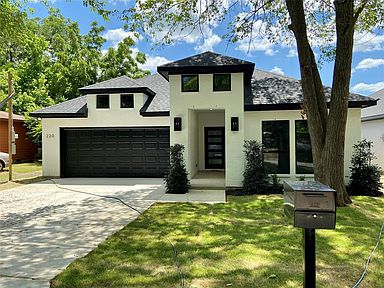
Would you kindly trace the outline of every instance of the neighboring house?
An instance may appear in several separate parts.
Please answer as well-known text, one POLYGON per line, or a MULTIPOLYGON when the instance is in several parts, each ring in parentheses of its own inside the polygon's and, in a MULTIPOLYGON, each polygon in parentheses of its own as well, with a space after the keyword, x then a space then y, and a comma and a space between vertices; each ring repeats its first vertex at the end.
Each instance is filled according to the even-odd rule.
MULTIPOLYGON (((243 141, 253 139, 263 141, 266 148, 265 158, 269 171, 283 177, 294 177, 298 175, 308 175, 313 174, 311 148, 305 120, 301 119, 301 84, 299 80, 255 69, 253 63, 210 52, 200 54, 157 67, 159 73, 136 80, 124 76, 81 88, 81 92, 84 96, 36 111, 33 115, 42 118, 43 132, 43 175, 48 176, 77 177, 163 177, 169 163, 169 146, 177 143, 185 145, 185 162, 191 178, 200 170, 224 170, 226 187, 238 187, 242 184, 244 165, 243 141)), ((360 140, 360 122, 361 108, 377 104, 374 99, 351 93, 349 104, 347 124, 345 156, 345 171, 348 176, 353 144, 360 140)), ((325 88, 326 96, 330 96, 330 88, 325 88)))
MULTIPOLYGON (((15 140, 16 148, 16 154, 12 156, 14 161, 31 161, 35 159, 37 154, 37 146, 28 138, 27 133, 28 131, 24 124, 24 117, 19 115, 13 115, 14 127, 15 133, 17 136, 15 140)), ((8 153, 8 112, 0 111, 0 152, 4 152, 8 153)))
POLYGON ((362 111, 361 120, 361 137, 373 142, 373 151, 377 157, 374 162, 384 169, 384 88, 369 96, 378 100, 377 106, 367 108, 362 111))

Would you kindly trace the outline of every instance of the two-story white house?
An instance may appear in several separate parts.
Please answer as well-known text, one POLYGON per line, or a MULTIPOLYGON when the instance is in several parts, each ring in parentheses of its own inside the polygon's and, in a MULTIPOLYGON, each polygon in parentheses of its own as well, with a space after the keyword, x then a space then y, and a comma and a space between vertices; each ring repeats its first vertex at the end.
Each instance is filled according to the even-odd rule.
MULTIPOLYGON (((81 88, 83 96, 36 111, 32 115, 42 118, 43 134, 43 175, 67 177, 163 177, 169 165, 169 146, 182 143, 185 147, 184 157, 191 180, 201 171, 224 171, 226 187, 240 187, 243 179, 244 161, 243 145, 245 140, 255 139, 263 142, 265 149, 265 161, 269 171, 283 177, 310 176, 313 172, 311 146, 306 123, 301 117, 302 92, 299 80, 255 69, 253 63, 210 52, 200 54, 160 66, 157 74, 138 79, 130 79, 124 76, 81 88)), ((345 153, 345 171, 348 176, 353 144, 360 140, 360 123, 361 109, 376 104, 376 100, 352 93, 349 101, 345 153)), ((328 98, 331 89, 325 88, 328 98)))

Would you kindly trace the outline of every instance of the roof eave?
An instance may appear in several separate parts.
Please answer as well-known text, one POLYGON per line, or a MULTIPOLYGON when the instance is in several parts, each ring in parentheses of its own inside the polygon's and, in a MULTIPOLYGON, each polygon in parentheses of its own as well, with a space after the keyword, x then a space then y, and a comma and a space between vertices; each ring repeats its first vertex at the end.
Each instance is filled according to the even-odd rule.
POLYGON ((96 88, 98 89, 90 88, 80 88, 79 90, 83 95, 88 94, 100 94, 105 93, 109 94, 120 93, 144 93, 148 95, 149 96, 153 96, 157 94, 154 91, 147 87, 127 87, 125 88, 96 88))

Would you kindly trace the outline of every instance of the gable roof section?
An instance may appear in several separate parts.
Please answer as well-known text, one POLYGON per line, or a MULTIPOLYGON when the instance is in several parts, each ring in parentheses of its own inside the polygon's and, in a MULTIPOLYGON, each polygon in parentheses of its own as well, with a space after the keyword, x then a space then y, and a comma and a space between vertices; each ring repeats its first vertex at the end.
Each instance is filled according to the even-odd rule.
MULTIPOLYGON (((245 99, 245 110, 251 111, 266 110, 288 110, 301 109, 301 105, 303 101, 301 82, 302 81, 270 72, 263 71, 255 68, 251 81, 250 93, 246 94, 245 99)), ((366 107, 376 105, 375 99, 357 94, 350 93, 348 105, 350 108, 357 107, 366 107)), ((331 91, 331 87, 324 87, 325 95, 328 103, 330 101, 331 91)))
POLYGON ((150 96, 154 96, 155 92, 150 89, 150 88, 146 86, 140 85, 140 82, 137 82, 137 79, 132 79, 124 75, 119 77, 118 77, 80 88, 79 91, 83 94, 90 94, 113 93, 144 93, 150 96))
POLYGON ((368 121, 384 119, 384 89, 382 89, 370 95, 371 98, 379 100, 377 106, 370 107, 363 110, 362 111, 361 115, 361 119, 363 122, 368 121))
POLYGON ((196 73, 200 74, 219 73, 226 73, 245 72, 246 75, 251 75, 255 65, 254 63, 208 51, 203 53, 172 62, 162 65, 157 67, 157 71, 166 79, 168 80, 168 76, 172 74, 192 74, 196 73))
POLYGON ((46 107, 30 113, 30 116, 36 117, 47 118, 86 118, 88 114, 87 103, 87 96, 81 96, 52 106, 46 107))

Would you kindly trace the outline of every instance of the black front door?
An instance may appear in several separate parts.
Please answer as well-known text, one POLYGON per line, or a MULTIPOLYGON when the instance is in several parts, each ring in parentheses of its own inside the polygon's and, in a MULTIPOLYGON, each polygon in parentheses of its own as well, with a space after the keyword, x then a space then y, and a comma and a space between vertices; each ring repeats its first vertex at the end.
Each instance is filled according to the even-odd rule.
POLYGON ((225 169, 225 131, 224 127, 205 127, 205 169, 225 169))

